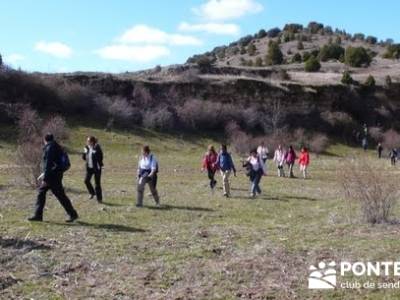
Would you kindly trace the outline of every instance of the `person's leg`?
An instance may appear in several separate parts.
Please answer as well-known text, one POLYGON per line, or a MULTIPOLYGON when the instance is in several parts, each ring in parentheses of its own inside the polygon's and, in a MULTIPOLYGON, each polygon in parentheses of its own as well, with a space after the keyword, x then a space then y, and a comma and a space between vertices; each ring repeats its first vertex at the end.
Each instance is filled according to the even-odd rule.
POLYGON ((223 190, 223 194, 226 195, 226 177, 225 172, 221 170, 220 172, 222 179, 223 190))
POLYGON ((49 190, 49 186, 44 186, 46 187, 41 187, 38 189, 38 193, 36 202, 35 207, 35 212, 33 217, 31 218, 34 219, 42 219, 43 217, 43 211, 45 206, 46 198, 47 191, 49 190))
POLYGON ((52 192, 57 199, 71 218, 76 218, 79 216, 78 215, 75 209, 74 209, 70 200, 65 193, 65 191, 62 185, 62 176, 61 178, 57 178, 50 184, 50 188, 52 192))
POLYGON ((293 171, 294 163, 290 163, 289 168, 289 174, 291 175, 289 175, 292 179, 294 176, 293 171))
POLYGON ((226 192, 228 197, 229 197, 231 193, 230 192, 230 183, 229 179, 231 172, 232 171, 227 171, 225 172, 226 184, 226 192))
POLYGON ((161 204, 160 203, 160 201, 157 189, 155 184, 157 180, 157 175, 154 175, 154 176, 151 181, 148 182, 149 188, 152 195, 157 205, 161 204))
POLYGON ((137 185, 137 197, 136 206, 141 207, 143 206, 143 201, 145 185, 146 181, 142 179, 144 178, 140 178, 137 185))
POLYGON ((90 195, 93 196, 96 194, 94 189, 91 183, 91 179, 94 173, 94 170, 92 169, 86 168, 86 174, 84 182, 90 195))
POLYGON ((263 174, 260 170, 259 172, 257 172, 255 179, 256 187, 255 191, 257 192, 255 193, 261 194, 262 190, 261 192, 261 189, 259 185, 263 174))
POLYGON ((213 170, 208 169, 207 171, 209 180, 210 180, 210 183, 209 184, 211 189, 215 188, 214 187, 213 185, 214 183, 214 175, 212 171, 213 170))
POLYGON ((102 202, 102 194, 101 179, 101 175, 102 171, 100 170, 98 170, 98 171, 94 173, 95 183, 95 187, 96 197, 98 202, 102 202))

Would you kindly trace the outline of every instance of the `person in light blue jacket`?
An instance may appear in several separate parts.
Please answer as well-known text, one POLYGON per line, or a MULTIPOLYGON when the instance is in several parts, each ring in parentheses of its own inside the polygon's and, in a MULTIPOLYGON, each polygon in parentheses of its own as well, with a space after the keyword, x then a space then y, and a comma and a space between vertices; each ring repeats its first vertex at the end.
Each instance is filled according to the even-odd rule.
POLYGON ((225 197, 229 198, 230 196, 230 187, 229 178, 232 172, 236 178, 236 171, 233 160, 231 154, 227 152, 227 147, 224 143, 223 145, 222 143, 220 152, 219 152, 216 164, 221 173, 223 184, 223 192, 225 197))

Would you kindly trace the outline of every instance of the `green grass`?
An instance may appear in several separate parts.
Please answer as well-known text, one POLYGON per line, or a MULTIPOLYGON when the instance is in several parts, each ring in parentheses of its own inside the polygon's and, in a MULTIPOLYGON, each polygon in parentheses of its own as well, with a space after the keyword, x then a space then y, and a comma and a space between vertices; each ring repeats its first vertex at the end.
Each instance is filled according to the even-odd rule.
MULTIPOLYGON (((263 195, 256 199, 248 199, 249 182, 242 171, 232 181, 232 199, 224 199, 219 188, 213 196, 208 189, 206 175, 200 172, 200 161, 207 145, 217 141, 202 137, 168 135, 146 131, 140 135, 123 132, 113 133, 77 126, 72 129, 69 145, 73 168, 66 173, 64 182, 68 193, 80 215, 79 222, 66 225, 64 212, 53 196, 49 195, 43 223, 30 223, 25 220, 32 212, 36 192, 20 184, 13 161, 15 143, 6 136, 9 129, 1 129, 0 152, 0 230, 1 237, 0 282, 12 281, 9 287, 0 290, 0 298, 67 299, 227 299, 358 299, 398 299, 397 290, 359 290, 307 291, 307 274, 309 265, 324 259, 363 261, 368 260, 397 260, 400 247, 398 239, 399 229, 397 225, 367 225, 357 222, 349 223, 347 209, 339 189, 336 172, 343 155, 356 155, 373 161, 373 152, 366 153, 340 145, 331 146, 326 156, 312 157, 311 180, 276 178, 274 165, 269 164, 269 175, 262 180, 263 195), (140 148, 143 143, 149 144, 160 161, 159 190, 164 207, 155 210, 151 197, 145 197, 146 208, 135 208, 135 171, 140 148), (105 153, 105 168, 103 178, 105 202, 102 206, 88 199, 83 183, 84 167, 79 154, 88 133, 98 136, 105 153)), ((377 167, 390 176, 398 176, 399 172, 383 160, 377 167)), ((239 157, 234 157, 239 170, 239 157)), ((221 181, 218 175, 218 188, 221 181)))

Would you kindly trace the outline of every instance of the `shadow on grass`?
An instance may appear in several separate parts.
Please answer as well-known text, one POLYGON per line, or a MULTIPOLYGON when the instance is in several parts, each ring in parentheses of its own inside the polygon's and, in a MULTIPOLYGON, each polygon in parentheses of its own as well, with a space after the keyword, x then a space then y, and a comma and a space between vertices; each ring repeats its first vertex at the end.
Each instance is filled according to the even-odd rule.
POLYGON ((48 245, 38 242, 31 240, 22 239, 16 238, 4 238, 0 237, 0 247, 3 248, 24 249, 26 249, 28 252, 35 249, 44 250, 48 250, 52 248, 48 245))
POLYGON ((209 208, 199 207, 184 206, 168 205, 163 205, 159 207, 153 206, 143 206, 149 209, 160 210, 184 210, 195 211, 210 212, 214 212, 214 210, 209 208))
POLYGON ((117 203, 105 202, 100 203, 106 206, 113 207, 120 207, 127 206, 122 204, 117 203))
POLYGON ((136 228, 128 226, 116 224, 97 224, 89 223, 81 221, 77 221, 74 223, 63 223, 45 222, 51 225, 65 226, 76 227, 80 227, 80 226, 84 227, 88 227, 101 230, 107 230, 115 232, 126 232, 130 233, 145 232, 145 230, 144 229, 136 228))
POLYGON ((314 201, 312 202, 316 201, 318 201, 320 200, 315 198, 309 197, 293 196, 285 196, 286 199, 293 200, 299 200, 314 201))

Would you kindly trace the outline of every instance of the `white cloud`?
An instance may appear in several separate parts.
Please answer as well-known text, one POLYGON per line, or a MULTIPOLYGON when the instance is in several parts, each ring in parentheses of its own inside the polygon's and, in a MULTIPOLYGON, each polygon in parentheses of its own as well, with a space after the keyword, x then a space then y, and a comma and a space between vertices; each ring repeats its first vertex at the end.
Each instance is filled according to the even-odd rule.
POLYGON ((193 46, 202 44, 202 41, 195 37, 186 35, 174 34, 169 34, 159 29, 147 26, 148 25, 136 25, 123 33, 117 40, 118 42, 126 44, 144 43, 145 44, 166 44, 183 46, 184 45, 191 45, 193 46))
POLYGON ((157 59, 163 57, 170 55, 170 50, 164 46, 150 45, 142 46, 120 45, 112 45, 101 48, 95 51, 99 56, 105 59, 118 60, 128 61, 133 62, 149 62, 157 59))
POLYGON ((68 46, 67 45, 60 42, 49 42, 41 41, 37 43, 36 42, 34 49, 41 52, 51 55, 58 58, 69 58, 72 54, 72 49, 68 46))
POLYGON ((5 62, 13 65, 14 64, 16 64, 21 61, 25 59, 26 58, 22 55, 17 53, 12 53, 14 54, 11 54, 4 56, 4 60, 5 62))
POLYGON ((221 35, 235 35, 239 34, 240 30, 239 26, 235 24, 211 23, 191 24, 184 22, 183 22, 179 25, 178 29, 181 31, 192 32, 204 32, 221 35))
POLYGON ((253 14, 261 12, 263 10, 263 6, 255 0, 208 0, 206 3, 200 6, 193 9, 194 13, 203 18, 211 20, 223 20, 234 19, 239 18, 247 14, 253 14))

